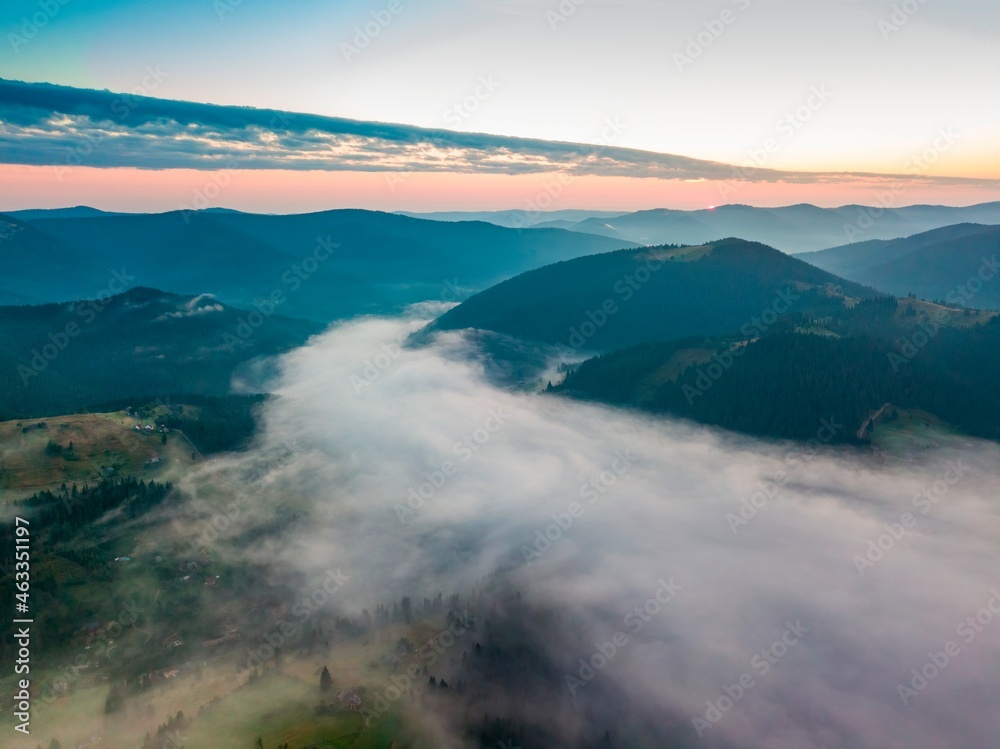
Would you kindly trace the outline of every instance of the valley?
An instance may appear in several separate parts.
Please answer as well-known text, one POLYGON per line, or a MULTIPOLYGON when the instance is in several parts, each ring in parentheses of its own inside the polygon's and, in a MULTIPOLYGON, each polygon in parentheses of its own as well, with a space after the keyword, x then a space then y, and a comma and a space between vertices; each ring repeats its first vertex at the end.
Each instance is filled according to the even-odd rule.
POLYGON ((1000 4, 984 0, 780 3, 604 1, 159 2, 7 0, 0 13, 0 500, 0 749, 993 749, 1000 745, 1000 122, 998 111, 1000 4))

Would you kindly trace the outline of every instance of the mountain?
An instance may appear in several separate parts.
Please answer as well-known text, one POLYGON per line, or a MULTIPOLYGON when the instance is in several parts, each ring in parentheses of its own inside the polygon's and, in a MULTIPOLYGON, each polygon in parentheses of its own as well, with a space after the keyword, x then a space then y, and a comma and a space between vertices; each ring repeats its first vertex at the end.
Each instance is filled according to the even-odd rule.
POLYGON ((986 226, 978 224, 959 224, 891 241, 876 240, 832 248, 824 251, 797 255, 800 259, 836 274, 902 296, 912 293, 921 298, 945 300, 950 303, 975 308, 1000 309, 1000 282, 996 278, 1000 271, 996 256, 1000 251, 1000 226, 986 226))
POLYGON ((805 204, 774 208, 761 208, 744 205, 724 205, 707 209, 687 211, 666 209, 645 210, 616 216, 591 217, 563 228, 646 245, 667 244, 700 244, 721 236, 735 236, 764 243, 790 253, 815 251, 857 240, 892 239, 964 222, 1000 224, 1000 201, 961 208, 919 205, 900 208, 884 208, 853 205, 827 209, 805 204))
POLYGON ((846 280, 759 243, 730 238, 701 246, 640 248, 575 259, 531 271, 486 290, 445 313, 426 330, 475 329, 473 337, 489 373, 527 384, 548 370, 553 393, 677 416, 761 437, 801 440, 816 439, 827 420, 840 426, 819 438, 825 442, 860 442, 870 437, 865 422, 887 404, 914 414, 918 426, 937 419, 968 434, 1000 440, 1000 398, 994 386, 1000 375, 1000 315, 909 298, 899 299, 846 280), (552 353, 565 358, 568 350, 601 352, 582 363, 561 366, 565 380, 549 370, 552 353))
MULTIPOLYGON (((572 257, 616 249, 632 244, 555 229, 514 230, 480 222, 446 223, 372 211, 340 210, 298 215, 259 215, 228 211, 177 211, 168 213, 35 218, 23 223, 11 218, 0 220, 34 229, 33 267, 10 266, 0 282, 0 302, 59 301, 94 296, 110 282, 112 272, 133 277, 135 283, 187 294, 213 293, 226 303, 248 307, 279 292, 284 295, 281 313, 321 321, 358 314, 395 311, 407 304, 433 299, 452 301, 525 270, 572 257), (73 267, 45 286, 36 279, 45 267, 73 267)), ((30 236, 20 230, 22 243, 30 236)))
POLYGON ((2 212, 7 216, 26 221, 44 218, 77 218, 116 215, 129 215, 121 213, 109 212, 87 206, 76 206, 72 207, 51 209, 30 209, 2 212))
MULTIPOLYGON (((585 362, 552 391, 561 394, 678 416, 758 436, 827 442, 857 442, 870 437, 865 422, 889 403, 888 416, 901 408, 933 416, 971 435, 1000 440, 1000 397, 994 385, 1000 376, 1000 316, 970 327, 964 315, 944 321, 939 330, 924 317, 900 315, 897 306, 905 310, 910 300, 884 299, 860 303, 866 310, 852 320, 841 320, 820 333, 803 326, 750 340, 738 335, 708 341, 694 339, 642 345, 609 353, 585 362), (935 331, 923 349, 913 346, 928 330, 935 331), (895 331, 888 335, 872 335, 873 330, 895 331)), ((920 421, 921 428, 932 418, 926 415, 920 421)))
POLYGON ((0 304, 25 304, 38 303, 56 298, 72 298, 80 289, 87 289, 86 293, 96 293, 100 288, 101 270, 93 266, 79 250, 71 244, 20 220, 0 214, 0 304))
POLYGON ((185 393, 216 395, 230 392, 233 375, 254 358, 277 354, 303 344, 309 336, 323 329, 320 324, 273 315, 258 319, 207 296, 189 297, 139 287, 111 297, 39 306, 0 307, 0 420, 67 413, 120 398, 185 393))
POLYGON ((727 333, 745 328, 770 327, 780 315, 796 312, 820 316, 832 314, 844 308, 845 298, 862 299, 877 297, 877 292, 844 280, 762 244, 738 239, 727 239, 700 246, 631 249, 570 260, 531 271, 486 290, 445 313, 433 324, 432 329, 478 328, 514 337, 583 350, 606 351, 646 342, 727 333))
POLYGON ((547 211, 537 211, 512 209, 499 211, 458 211, 425 213, 401 211, 396 212, 400 215, 430 220, 455 222, 462 221, 481 221, 509 228, 543 227, 550 228, 568 228, 587 219, 613 217, 622 215, 623 211, 610 211, 575 209, 567 209, 547 211))

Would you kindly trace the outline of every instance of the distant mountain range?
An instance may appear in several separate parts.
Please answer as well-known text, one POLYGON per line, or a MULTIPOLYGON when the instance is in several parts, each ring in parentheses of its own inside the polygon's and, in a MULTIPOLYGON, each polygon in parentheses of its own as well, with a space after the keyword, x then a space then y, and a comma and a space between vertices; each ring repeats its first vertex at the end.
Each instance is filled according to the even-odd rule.
POLYGON ((698 210, 657 209, 615 214, 604 211, 558 211, 548 212, 510 211, 467 213, 455 212, 411 215, 445 221, 480 220, 507 226, 555 227, 604 236, 643 245, 680 244, 699 244, 730 236, 764 243, 788 253, 799 253, 839 246, 849 242, 876 239, 894 239, 958 223, 1000 224, 1000 201, 967 207, 917 205, 899 208, 888 208, 853 205, 836 208, 821 208, 807 204, 773 208, 761 208, 744 205, 726 205, 698 210))
POLYGON ((125 215, 129 214, 105 211, 87 206, 76 206, 74 207, 47 209, 30 209, 6 212, 4 215, 24 221, 46 218, 80 218, 100 216, 125 215))
POLYGON ((299 215, 257 215, 224 210, 154 214, 106 214, 81 207, 63 210, 19 212, 20 218, 0 215, 0 304, 40 303, 94 297, 107 288, 115 273, 132 277, 135 283, 187 294, 214 293, 224 302, 248 308, 280 291, 284 296, 281 313, 323 321, 364 313, 393 312, 410 303, 432 300, 458 301, 472 292, 539 265, 632 245, 620 240, 555 229, 512 230, 485 223, 444 223, 364 210, 341 210, 299 215))
POLYGON ((977 224, 959 224, 896 240, 875 240, 842 246, 814 253, 801 254, 797 257, 825 270, 900 296, 912 293, 918 297, 974 308, 1000 309, 1000 226, 985 226, 977 224))
MULTIPOLYGON (((612 217, 565 210, 541 216, 515 210, 491 217, 510 228, 483 221, 430 220, 374 211, 346 210, 287 216, 249 214, 226 209, 156 214, 114 214, 85 207, 0 214, 0 305, 0 325, 0 419, 73 411, 126 395, 223 394, 247 362, 295 348, 331 320, 367 313, 394 313, 406 304, 434 299, 459 302, 427 330, 474 329, 487 357, 509 376, 528 378, 554 350, 567 359, 599 353, 552 387, 556 392, 668 413, 762 436, 806 439, 820 413, 828 410, 846 423, 864 420, 887 402, 933 414, 971 434, 999 438, 1000 408, 991 385, 1000 374, 1000 320, 982 309, 1000 309, 999 225, 958 223, 891 240, 873 239, 795 256, 746 238, 638 247, 615 230, 602 237, 579 228, 601 222, 636 228, 686 224, 693 233, 729 226, 751 235, 780 234, 804 243, 843 226, 844 212, 800 205, 778 210, 728 206, 708 212, 649 211, 612 217), (254 310, 260 324, 245 324, 254 310), (566 223, 574 230, 541 226, 566 223)), ((1000 203, 961 209, 917 206, 886 213, 868 229, 893 232, 962 214, 994 219, 1000 203)))
POLYGON ((520 209, 496 211, 456 211, 423 213, 417 212, 399 211, 398 214, 422 219, 451 222, 468 221, 481 221, 509 228, 543 227, 568 228, 592 218, 611 218, 621 216, 621 211, 610 211, 575 209, 569 209, 545 211, 532 211, 520 209))

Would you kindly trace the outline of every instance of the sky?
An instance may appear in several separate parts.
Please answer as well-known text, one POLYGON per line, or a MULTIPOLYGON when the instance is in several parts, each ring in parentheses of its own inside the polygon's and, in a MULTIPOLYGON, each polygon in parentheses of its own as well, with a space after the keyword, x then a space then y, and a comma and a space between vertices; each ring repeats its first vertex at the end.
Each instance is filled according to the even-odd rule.
MULTIPOLYGON (((991 93, 1000 85, 1000 6, 989 0, 887 2, 883 0, 730 0, 690 3, 645 0, 374 0, 370 2, 319 2, 315 0, 175 0, 169 4, 128 0, 11 0, 0 11, 0 76, 7 79, 191 102, 238 106, 447 131, 631 149, 716 163, 795 173, 837 172, 907 175, 912 183, 905 202, 970 203, 1000 198, 1000 105, 991 93)), ((529 175, 495 157, 491 167, 450 164, 451 152, 437 153, 440 175, 430 178, 408 160, 303 165, 295 143, 274 133, 288 166, 238 164, 241 175, 221 202, 232 207, 281 212, 345 206, 416 210, 520 208, 554 176, 567 173, 566 164, 541 164, 529 175)), ((65 155, 86 147, 93 130, 61 122, 64 156, 43 163, 22 156, 36 147, 29 133, 6 127, 16 117, 0 110, 6 140, 0 166, 1 209, 86 203, 122 210, 176 207, 176 200, 227 177, 209 157, 196 164, 163 164, 142 151, 88 165, 65 155)), ((568 169, 578 180, 560 196, 558 208, 702 207, 727 201, 718 174, 652 174, 624 167, 619 173, 588 174, 568 169)), ((738 201, 769 205, 807 201, 825 205, 876 201, 876 189, 871 178, 749 178, 738 201)), ((126 131, 143 119, 144 100, 125 98, 125 117, 104 116, 126 131)), ((147 136, 179 143, 184 135, 164 130, 147 136)), ((413 149, 434 156, 435 140, 413 149)), ((499 139, 488 146, 509 155, 499 139)), ((54 110, 50 129, 61 123, 54 110)))

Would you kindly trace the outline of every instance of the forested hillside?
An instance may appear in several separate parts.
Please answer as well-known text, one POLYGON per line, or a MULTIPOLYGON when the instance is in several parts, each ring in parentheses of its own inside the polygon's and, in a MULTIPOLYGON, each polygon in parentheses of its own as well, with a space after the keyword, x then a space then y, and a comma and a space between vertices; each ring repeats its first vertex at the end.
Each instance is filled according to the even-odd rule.
POLYGON ((973 308, 1000 309, 1000 262, 997 258, 1000 251, 1000 226, 972 224, 960 224, 900 239, 851 244, 797 257, 835 274, 902 296, 912 293, 918 297, 973 308))
POLYGON ((719 335, 747 327, 772 326, 779 315, 800 312, 816 317, 831 316, 844 308, 844 296, 860 299, 878 296, 877 292, 846 281, 764 245, 734 238, 698 247, 664 247, 627 250, 571 260, 529 272, 484 291, 441 316, 432 327, 439 329, 477 328, 586 351, 606 351, 651 341, 663 341, 690 336, 719 335))
POLYGON ((247 308, 279 291, 285 294, 281 314, 324 322, 357 314, 394 312, 409 304, 430 300, 458 301, 473 292, 531 268, 574 257, 632 246, 631 242, 553 229, 516 230, 481 222, 445 223, 374 211, 338 210, 292 215, 261 215, 230 211, 189 211, 150 214, 29 213, 21 220, 0 215, 0 304, 36 303, 92 297, 114 280, 114 273, 128 278, 129 283, 190 295, 210 293, 227 303, 247 308), (46 271, 55 264, 68 271, 54 278, 46 271))
POLYGON ((885 404, 932 413, 968 434, 1000 440, 1000 399, 994 387, 1000 376, 1000 317, 974 327, 941 329, 920 348, 922 327, 895 327, 898 339, 862 331, 860 321, 878 316, 866 314, 834 326, 846 334, 783 331, 750 342, 737 335, 708 341, 694 339, 642 345, 589 360, 567 376, 554 392, 676 415, 754 435, 805 440, 817 437, 824 419, 833 420, 841 427, 829 442, 858 442, 867 436, 857 434, 864 421, 885 404))
POLYGON ((323 327, 310 322, 229 307, 208 296, 186 297, 139 287, 111 298, 38 306, 0 307, 0 420, 70 413, 115 399, 183 393, 222 395, 230 392, 234 373, 244 364, 256 357, 274 355, 300 345, 323 327))

